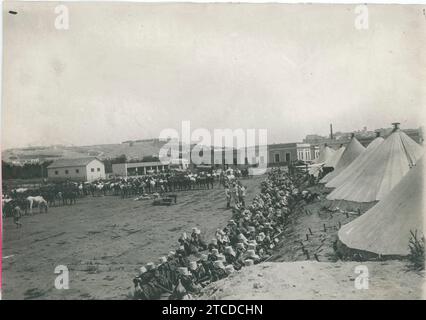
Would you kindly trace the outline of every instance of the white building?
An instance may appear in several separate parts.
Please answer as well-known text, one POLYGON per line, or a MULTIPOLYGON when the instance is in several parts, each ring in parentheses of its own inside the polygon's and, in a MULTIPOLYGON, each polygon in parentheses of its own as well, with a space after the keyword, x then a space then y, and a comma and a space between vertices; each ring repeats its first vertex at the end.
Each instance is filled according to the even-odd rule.
POLYGON ((54 162, 47 167, 48 178, 52 180, 62 180, 85 181, 93 181, 99 179, 106 179, 105 171, 105 167, 103 162, 98 159, 94 157, 89 157, 87 158, 65 159, 60 159, 54 162))
POLYGON ((311 149, 311 145, 310 144, 302 143, 298 143, 297 146, 297 159, 303 161, 310 161, 314 159, 314 157, 312 157, 311 149))
POLYGON ((126 177, 131 176, 136 176, 143 175, 160 172, 164 170, 173 169, 188 169, 189 161, 185 159, 172 159, 171 161, 167 161, 161 162, 162 161, 154 162, 132 162, 124 163, 112 164, 112 169, 113 175, 118 176, 126 177))
POLYGON ((112 164, 112 169, 113 175, 125 177, 130 176, 136 176, 143 175, 156 172, 159 172, 163 170, 167 170, 170 166, 168 164, 164 164, 159 161, 157 162, 134 162, 124 163, 112 164))

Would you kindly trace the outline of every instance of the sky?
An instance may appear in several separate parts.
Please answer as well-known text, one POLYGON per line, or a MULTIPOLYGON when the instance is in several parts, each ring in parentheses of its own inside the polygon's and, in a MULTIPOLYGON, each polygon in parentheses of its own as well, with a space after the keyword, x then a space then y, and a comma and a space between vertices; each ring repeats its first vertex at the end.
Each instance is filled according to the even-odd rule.
POLYGON ((18 2, 3 2, 3 46, 1 139, 2 149, 50 144, 81 145, 119 143, 126 140, 158 137, 163 129, 173 128, 180 132, 182 121, 189 120, 192 129, 268 129, 268 143, 301 141, 308 134, 328 135, 330 122, 336 132, 389 127, 392 122, 401 122, 401 128, 416 128, 423 124, 426 98, 426 6, 368 5, 368 29, 359 30, 355 27, 356 5, 206 4, 79 3, 68 3, 69 30, 55 29, 56 3, 18 2), (16 15, 8 14, 9 10, 17 11, 16 15))

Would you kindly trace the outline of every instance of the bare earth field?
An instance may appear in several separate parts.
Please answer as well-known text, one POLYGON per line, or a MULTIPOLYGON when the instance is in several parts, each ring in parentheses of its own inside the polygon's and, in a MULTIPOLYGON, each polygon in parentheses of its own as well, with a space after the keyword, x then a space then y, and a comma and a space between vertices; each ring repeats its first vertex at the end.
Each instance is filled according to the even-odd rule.
MULTIPOLYGON (((216 185, 215 189, 178 192, 178 203, 169 207, 163 206, 153 206, 151 200, 137 201, 111 196, 80 199, 75 206, 50 208, 47 214, 22 217, 23 228, 17 229, 10 218, 5 219, 3 226, 3 299, 126 299, 133 286, 132 278, 137 272, 140 266, 150 261, 156 262, 158 258, 177 246, 177 240, 181 232, 191 232, 192 226, 199 226, 208 241, 213 236, 216 229, 225 225, 233 212, 226 210, 224 190, 216 185), (57 290, 54 286, 55 277, 54 270, 57 265, 66 265, 70 272, 70 288, 66 290, 57 290)), ((242 181, 248 187, 247 198, 249 203, 257 192, 262 176, 242 181)))

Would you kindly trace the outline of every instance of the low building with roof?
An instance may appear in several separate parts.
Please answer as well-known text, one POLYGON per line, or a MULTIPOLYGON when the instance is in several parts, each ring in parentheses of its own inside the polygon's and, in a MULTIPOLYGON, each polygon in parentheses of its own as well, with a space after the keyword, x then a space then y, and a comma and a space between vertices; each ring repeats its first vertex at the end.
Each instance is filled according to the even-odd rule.
POLYGON ((55 161, 47 167, 48 180, 62 180, 83 181, 87 181, 89 182, 100 179, 106 179, 105 168, 104 163, 95 157, 86 157, 84 158, 64 159, 60 159, 55 161))

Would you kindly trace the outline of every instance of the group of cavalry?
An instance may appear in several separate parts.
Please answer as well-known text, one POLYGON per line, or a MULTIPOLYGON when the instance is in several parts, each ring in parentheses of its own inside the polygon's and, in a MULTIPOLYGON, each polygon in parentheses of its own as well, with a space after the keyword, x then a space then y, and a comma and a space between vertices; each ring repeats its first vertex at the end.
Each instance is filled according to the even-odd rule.
POLYGON ((75 204, 79 198, 90 196, 94 197, 107 196, 119 196, 123 199, 156 193, 161 195, 169 192, 186 191, 200 189, 213 189, 215 184, 219 183, 223 185, 227 184, 230 180, 248 176, 248 171, 236 169, 235 170, 221 171, 215 170, 193 173, 189 171, 173 171, 161 172, 148 175, 129 177, 115 177, 108 179, 103 179, 91 182, 82 182, 66 181, 58 183, 44 183, 34 188, 16 188, 8 190, 6 186, 3 186, 2 205, 3 217, 12 216, 14 208, 19 205, 25 215, 33 213, 33 208, 38 208, 40 213, 47 212, 49 207, 71 205, 75 204))

